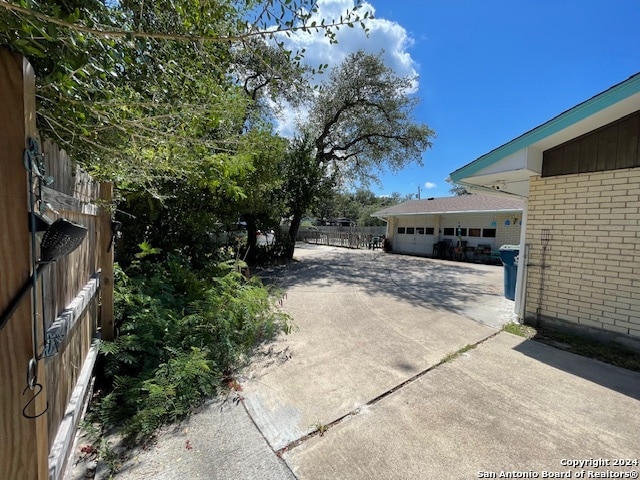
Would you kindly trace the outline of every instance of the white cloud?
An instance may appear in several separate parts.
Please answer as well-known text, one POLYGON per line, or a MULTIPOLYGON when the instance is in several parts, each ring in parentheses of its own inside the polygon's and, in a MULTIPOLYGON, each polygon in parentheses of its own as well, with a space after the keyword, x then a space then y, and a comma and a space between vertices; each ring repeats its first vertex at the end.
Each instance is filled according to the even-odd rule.
MULTIPOLYGON (((343 25, 336 34, 337 44, 331 44, 322 31, 315 33, 293 32, 290 37, 281 36, 288 48, 295 50, 305 49, 304 62, 313 68, 323 64, 328 64, 330 70, 338 65, 350 54, 359 50, 374 54, 382 54, 382 59, 389 68, 393 69, 398 76, 417 77, 418 66, 407 50, 415 43, 403 26, 385 19, 370 18, 364 22, 369 29, 368 36, 357 23, 353 29, 343 25)), ((322 20, 328 21, 338 18, 354 7, 354 0, 318 0, 318 10, 315 19, 319 25, 322 20)), ((280 118, 278 128, 280 134, 290 136, 295 130, 295 121, 301 114, 286 110, 280 118)), ((375 7, 364 1, 358 15, 363 16, 366 11, 375 14, 375 7)), ((414 91, 419 87, 415 82, 414 91)))
POLYGON ((425 182, 424 186, 425 186, 426 189, 433 189, 437 187, 437 184, 436 184, 432 182, 425 182))
MULTIPOLYGON (((337 44, 330 44, 323 32, 312 33, 298 32, 293 33, 285 42, 293 48, 306 48, 305 61, 312 66, 327 63, 330 68, 336 66, 350 53, 361 50, 371 53, 379 53, 384 51, 383 57, 385 64, 394 70, 400 76, 416 76, 416 64, 411 58, 407 50, 413 43, 406 30, 400 25, 385 19, 372 18, 364 21, 370 31, 368 36, 357 23, 353 29, 343 25, 336 34, 337 44)), ((338 18, 354 6, 353 0, 318 0, 318 11, 314 19, 319 23, 323 18, 327 21, 338 18)), ((365 1, 359 12, 362 17, 366 11, 375 14, 375 8, 365 1)))

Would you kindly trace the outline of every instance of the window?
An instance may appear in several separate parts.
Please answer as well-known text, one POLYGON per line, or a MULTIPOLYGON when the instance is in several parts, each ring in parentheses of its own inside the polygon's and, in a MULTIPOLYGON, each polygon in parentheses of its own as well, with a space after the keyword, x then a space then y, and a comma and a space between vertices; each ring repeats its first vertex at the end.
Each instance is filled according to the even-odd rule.
POLYGON ((416 234, 420 235, 424 235, 425 231, 424 227, 416 227, 416 234))
POLYGON ((467 236, 467 228, 459 228, 456 230, 459 230, 459 236, 467 236))
POLYGON ((415 231, 414 227, 407 227, 406 230, 406 234, 411 235, 412 235, 416 232, 415 231))
POLYGON ((397 229, 397 233, 400 234, 405 234, 405 227, 398 227, 397 229))
POLYGON ((496 236, 496 229, 492 228, 484 228, 482 232, 482 237, 487 238, 495 238, 496 236))
POLYGON ((427 227, 425 231, 426 234, 429 235, 434 235, 435 232, 434 227, 427 227))
POLYGON ((454 228, 444 228, 444 235, 447 236, 454 236, 455 234, 454 228))
POLYGON ((481 235, 481 229, 479 228, 470 228, 469 231, 469 237, 480 237, 481 235))

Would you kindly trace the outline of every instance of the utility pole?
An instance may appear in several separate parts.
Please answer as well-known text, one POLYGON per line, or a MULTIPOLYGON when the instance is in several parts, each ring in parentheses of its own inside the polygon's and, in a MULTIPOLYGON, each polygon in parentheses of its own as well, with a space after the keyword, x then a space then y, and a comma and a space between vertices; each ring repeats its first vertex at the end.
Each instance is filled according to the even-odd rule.
POLYGON ((421 189, 419 185, 418 186, 418 190, 417 199, 421 199, 421 189))

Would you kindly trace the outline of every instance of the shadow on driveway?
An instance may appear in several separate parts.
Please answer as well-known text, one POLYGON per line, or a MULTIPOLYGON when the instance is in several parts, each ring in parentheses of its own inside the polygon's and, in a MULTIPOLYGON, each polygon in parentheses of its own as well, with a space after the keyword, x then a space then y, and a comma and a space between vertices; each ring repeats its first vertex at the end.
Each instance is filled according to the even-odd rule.
POLYGON ((640 401, 640 373, 635 372, 571 353, 531 340, 526 340, 514 348, 515 351, 552 367, 602 386, 640 401))
MULTIPOLYGON (((294 257, 295 261, 283 267, 259 273, 265 283, 272 284, 284 289, 307 285, 320 289, 341 287, 358 289, 374 296, 391 296, 415 306, 420 306, 473 317, 473 312, 478 311, 489 305, 496 311, 502 312, 502 317, 510 317, 514 304, 503 297, 503 270, 500 266, 454 262, 365 250, 352 250, 344 248, 298 244, 294 257)), ((491 324, 506 323, 497 321, 482 322, 491 324)))

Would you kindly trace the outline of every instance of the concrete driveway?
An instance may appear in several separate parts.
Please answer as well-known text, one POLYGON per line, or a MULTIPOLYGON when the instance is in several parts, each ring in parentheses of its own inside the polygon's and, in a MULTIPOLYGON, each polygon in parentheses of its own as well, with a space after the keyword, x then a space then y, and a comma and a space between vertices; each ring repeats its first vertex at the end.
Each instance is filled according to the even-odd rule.
POLYGON ((283 306, 293 317, 297 330, 272 346, 271 352, 280 360, 277 366, 272 365, 273 355, 267 357, 265 362, 256 362, 246 374, 244 385, 245 404, 273 449, 281 450, 319 425, 327 425, 368 405, 371 401, 439 362, 447 355, 486 339, 510 319, 513 303, 502 297, 502 267, 464 264, 368 251, 300 244, 296 252, 298 263, 285 273, 267 279, 278 284, 288 292, 283 306))
POLYGON ((640 469, 640 375, 498 331, 511 317, 512 303, 502 297, 502 267, 448 262, 369 251, 358 251, 302 244, 296 249, 297 264, 265 274, 265 280, 278 284, 288 292, 282 306, 292 315, 297 330, 269 345, 242 377, 241 401, 212 404, 178 428, 163 435, 155 449, 140 453, 127 463, 117 478, 134 479, 144 478, 387 479, 556 478, 619 478, 592 476, 612 471, 625 471, 634 479, 640 469), (613 466, 614 460, 629 459, 629 465, 613 466), (500 477, 501 472, 514 472, 522 476, 500 477))

